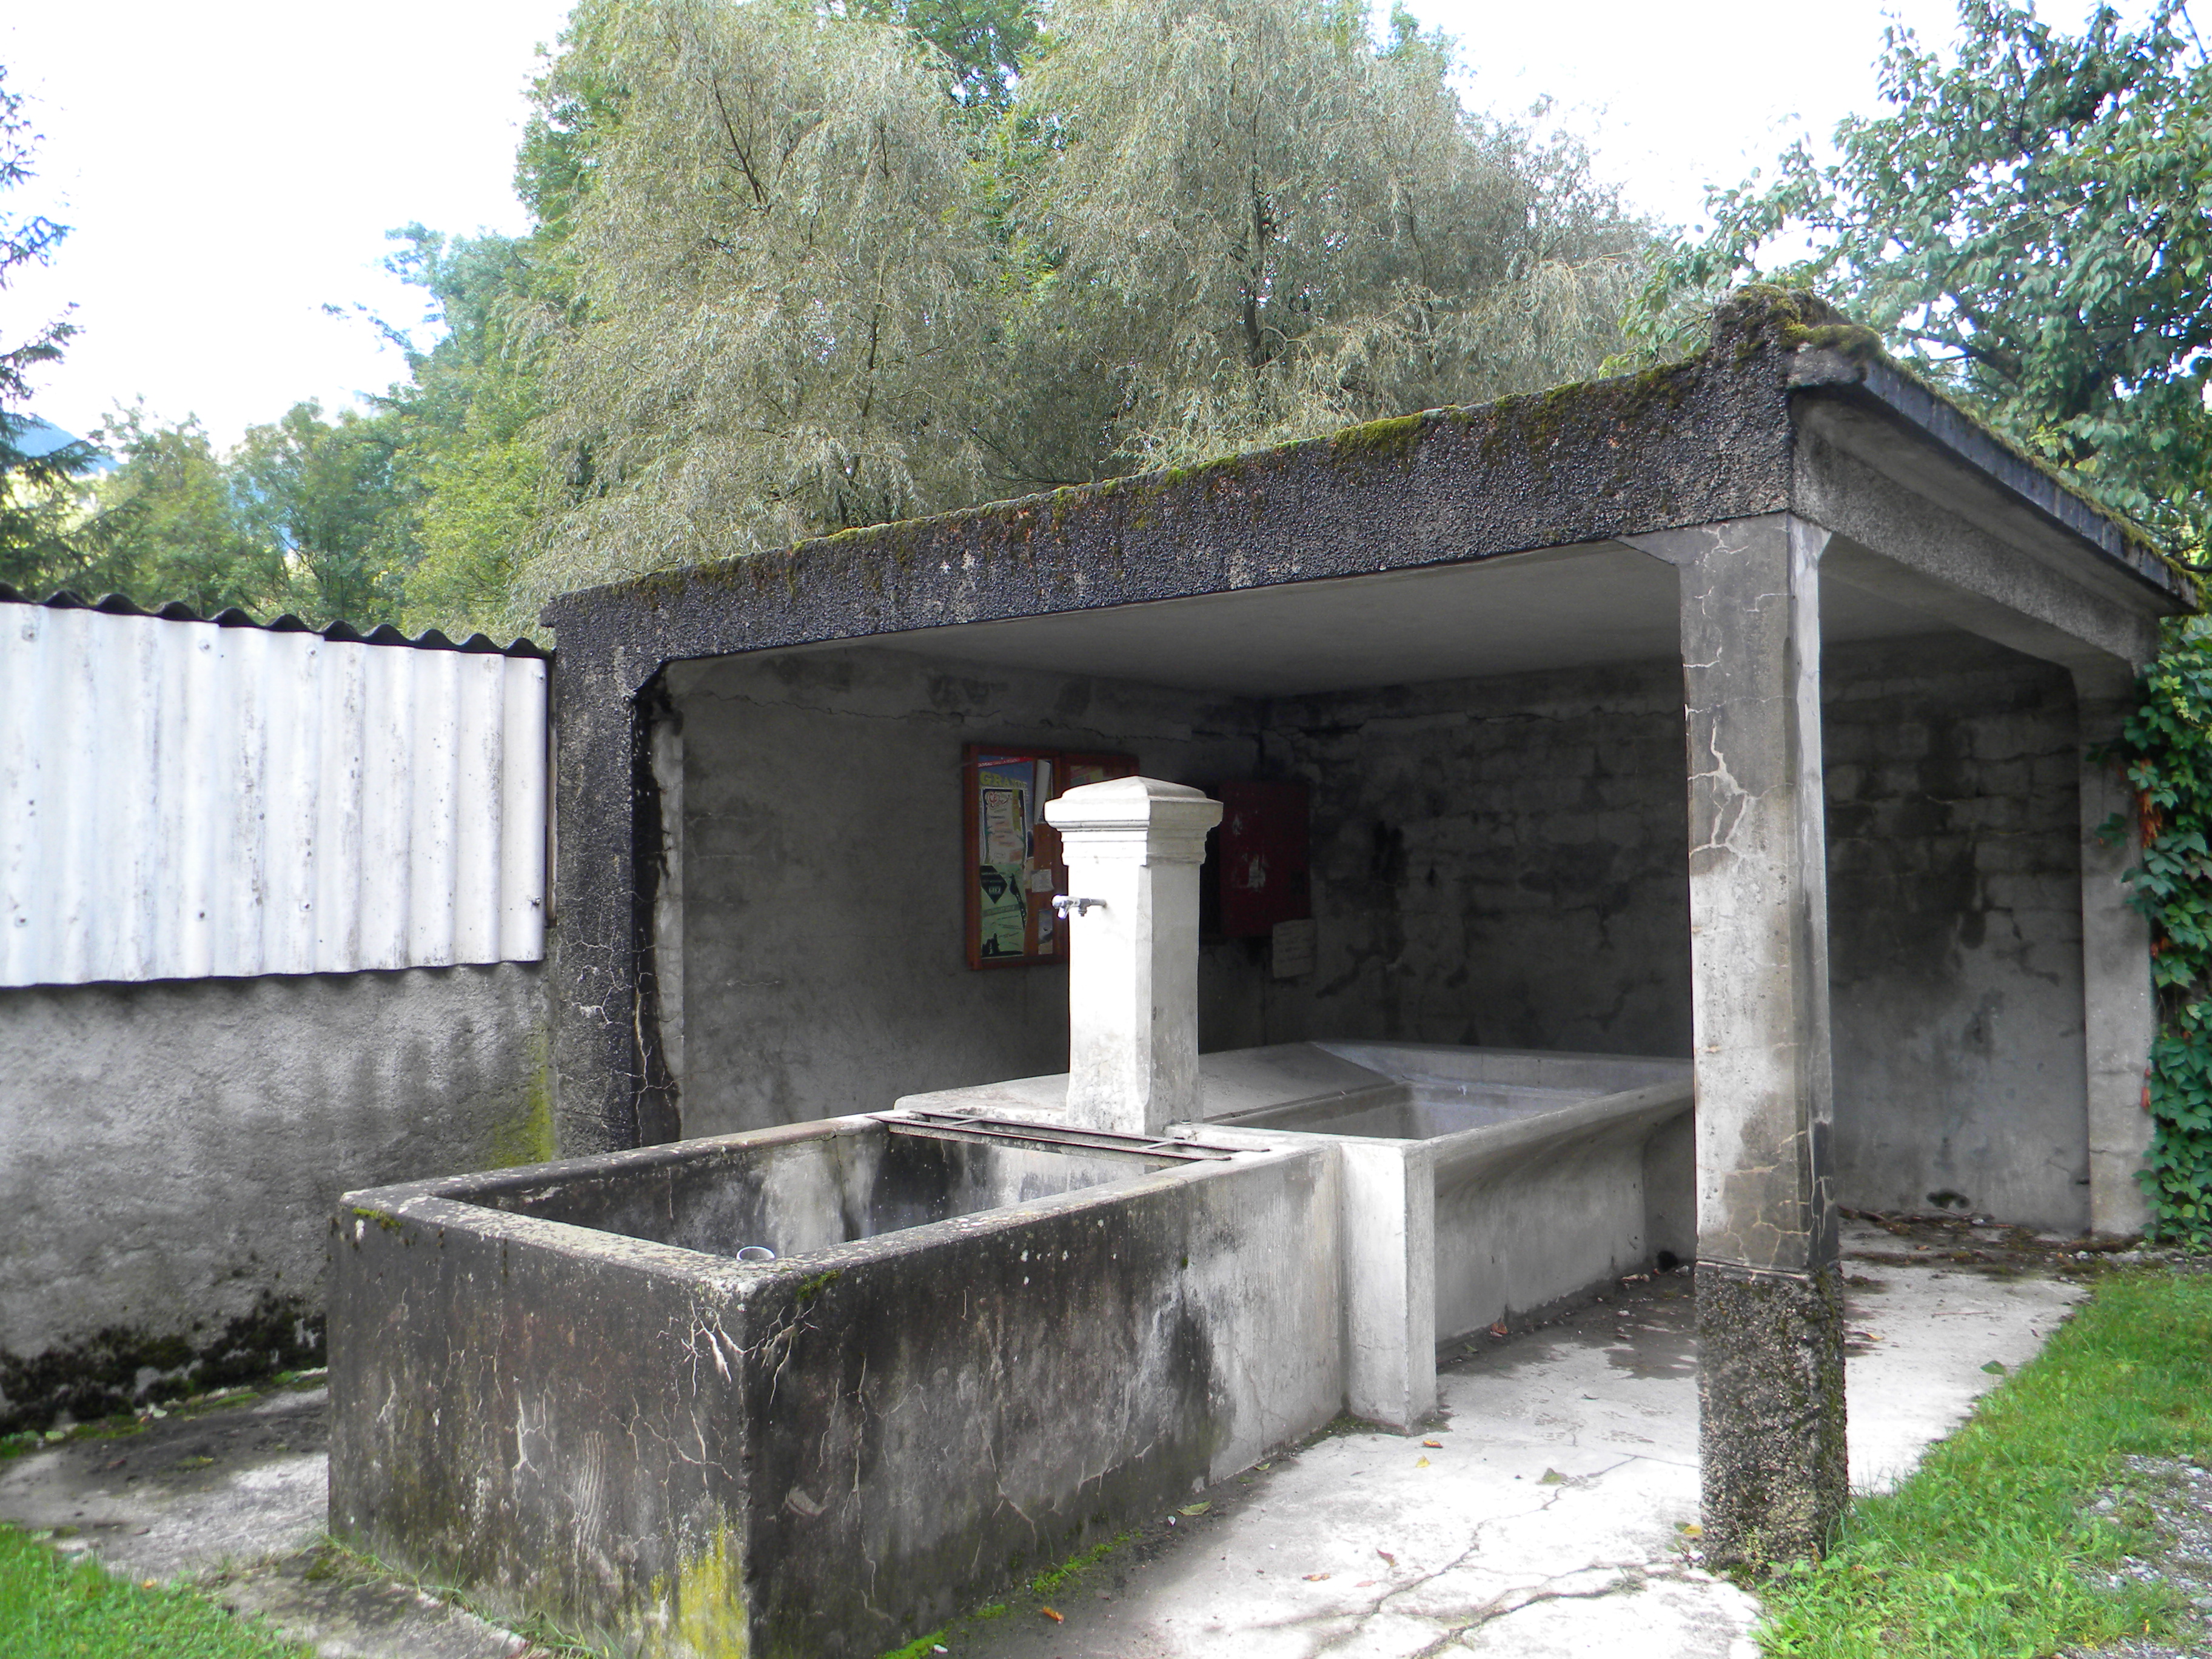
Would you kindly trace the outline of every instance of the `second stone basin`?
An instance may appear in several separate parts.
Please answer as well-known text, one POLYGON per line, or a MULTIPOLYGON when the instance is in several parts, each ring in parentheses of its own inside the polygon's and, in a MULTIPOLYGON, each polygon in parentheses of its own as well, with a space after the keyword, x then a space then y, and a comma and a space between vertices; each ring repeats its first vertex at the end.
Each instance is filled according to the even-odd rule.
MULTIPOLYGON (((1272 1045, 1200 1055, 1200 1102, 1207 1133, 1260 1146, 1324 1145, 1339 1161, 1348 1409, 1358 1416, 1408 1429, 1434 1411, 1437 1346, 1578 1294, 1668 1256, 1688 1260, 1694 1252, 1692 1063, 1684 1059, 1346 1040, 1272 1045)), ((903 1109, 1004 1113, 1064 1122, 1068 1079, 1063 1073, 905 1097, 903 1109)))
POLYGON ((1336 1146, 1342 1165, 1348 1407, 1354 1413, 1408 1429, 1435 1409, 1437 1346, 1579 1293, 1669 1255, 1687 1258, 1693 1249, 1691 1063, 1685 1060, 1376 1042, 1333 1042, 1278 1046, 1206 1057, 1208 1128, 1279 1143, 1311 1137, 1336 1146))

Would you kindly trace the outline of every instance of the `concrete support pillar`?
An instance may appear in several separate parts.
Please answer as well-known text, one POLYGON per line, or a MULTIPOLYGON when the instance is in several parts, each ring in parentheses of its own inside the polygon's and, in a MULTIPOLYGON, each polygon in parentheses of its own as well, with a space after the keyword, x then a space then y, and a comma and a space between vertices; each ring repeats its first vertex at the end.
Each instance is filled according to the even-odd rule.
POLYGON ((1778 514, 1638 539, 1678 568, 1686 708, 1698 1230, 1698 1274, 1704 1534, 1706 1558, 1716 1564, 1776 1561, 1816 1553, 1847 1498, 1842 1306, 1830 1172, 1832 1112, 1818 574, 1826 532, 1778 514))
POLYGON ((2081 752, 2080 792, 2083 976, 2090 1228, 2100 1236, 2124 1236, 2142 1233, 2149 1218, 2147 1200, 2137 1180, 2154 1127, 2145 1106, 2146 1071, 2155 1032, 2148 920, 2130 905, 2124 873, 2141 860, 2140 825, 2134 796, 2117 762, 2092 760, 2091 752, 2117 738, 2134 703, 2131 679, 2118 671, 2099 679, 2076 672, 2075 684, 2081 752), (2101 832, 2117 817, 2125 833, 2109 842, 2101 832))
POLYGON ((1221 821, 1222 806, 1194 788, 1142 778, 1126 778, 1078 787, 1045 805, 1045 817, 1060 833, 1069 884, 1071 938, 1069 1117, 1077 1123, 1122 1133, 1158 1136, 1170 1123, 1199 1116, 1196 1019, 1200 880, 1206 832, 1221 821))

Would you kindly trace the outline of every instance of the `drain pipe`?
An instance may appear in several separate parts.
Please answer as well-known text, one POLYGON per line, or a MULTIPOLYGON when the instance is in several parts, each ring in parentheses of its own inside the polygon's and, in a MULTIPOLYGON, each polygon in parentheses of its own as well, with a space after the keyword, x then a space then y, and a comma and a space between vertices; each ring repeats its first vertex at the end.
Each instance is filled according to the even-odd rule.
POLYGON ((1170 1122, 1195 1119, 1200 1112, 1197 1055, 1197 969, 1200 866, 1206 831, 1221 821, 1223 806, 1195 788, 1133 776, 1079 787, 1045 805, 1044 817, 1060 834, 1071 891, 1055 902, 1071 930, 1069 1119, 1074 1123, 1126 1133, 1158 1136, 1170 1122))

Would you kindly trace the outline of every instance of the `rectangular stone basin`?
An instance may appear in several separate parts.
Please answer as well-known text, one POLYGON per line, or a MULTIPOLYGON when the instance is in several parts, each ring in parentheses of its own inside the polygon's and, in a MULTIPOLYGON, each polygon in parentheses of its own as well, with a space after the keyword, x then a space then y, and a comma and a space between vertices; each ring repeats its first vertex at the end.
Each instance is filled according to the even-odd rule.
POLYGON ((484 1184, 475 1201, 504 1211, 723 1256, 751 1246, 786 1257, 1069 1192, 1133 1180, 1146 1173, 1182 1167, 1189 1155, 1152 1156, 922 1131, 919 1125, 884 1126, 864 1133, 808 1136, 764 1145, 747 1135, 695 1143, 692 1156, 611 1169, 565 1172, 551 1181, 484 1184))
POLYGON ((1357 1414, 1409 1429, 1435 1409, 1437 1346, 1585 1291, 1668 1254, 1687 1260, 1694 1251, 1691 1063, 1685 1060, 1332 1041, 1207 1056, 1209 1124, 1279 1144, 1306 1137, 1327 1140, 1342 1157, 1348 1408, 1357 1414))
POLYGON ((620 1654, 875 1656, 943 1621, 958 1602, 1161 1510, 1334 1417, 1344 1400, 1337 1162, 1317 1137, 1291 1145, 1160 1143, 937 1113, 851 1117, 348 1194, 336 1217, 331 1304, 331 1531, 356 1547, 518 1612, 538 1611, 620 1654), (739 1261, 744 1246, 775 1249, 774 1261, 739 1261))

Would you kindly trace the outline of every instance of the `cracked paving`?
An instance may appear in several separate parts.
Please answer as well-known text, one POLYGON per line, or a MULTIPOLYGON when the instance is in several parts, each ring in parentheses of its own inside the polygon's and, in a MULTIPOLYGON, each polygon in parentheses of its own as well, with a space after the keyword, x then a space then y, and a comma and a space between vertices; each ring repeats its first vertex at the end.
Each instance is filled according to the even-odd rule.
MULTIPOLYGON (((1680 1273, 1628 1285, 1551 1324, 1452 1350, 1440 1368, 1441 1416, 1413 1437, 1352 1428, 1192 1497, 1206 1509, 1162 1525, 1053 1592, 1058 1625, 1018 1596, 1006 1618, 957 1626, 946 1644, 968 1659, 1402 1659, 1443 1655, 1574 1659, 1750 1659, 1756 1602, 1741 1589, 1698 1571, 1684 1526, 1697 1518, 1696 1377, 1692 1281, 1680 1273)), ((331 1659, 486 1659, 518 1654, 526 1644, 404 1584, 311 1576, 323 1520, 326 1393, 273 1389, 119 1440, 71 1440, 0 1467, 0 1519, 46 1532, 132 1576, 185 1577, 306 1639, 331 1659)), ((1845 1240, 1853 1485, 1893 1481, 1997 1379, 1985 1364, 2015 1367, 2035 1352, 2082 1289, 2016 1267, 2003 1278, 1955 1265, 1902 1265, 1888 1235, 1858 1226, 1845 1240)))
MULTIPOLYGON (((1054 1595, 1066 1624, 1051 1624, 1024 1602, 1003 1619, 957 1626, 945 1641, 953 1655, 1000 1659, 1393 1659, 1480 1654, 1523 1659, 1752 1658, 1757 1602, 1741 1589, 1699 1571, 1692 1555, 1698 1491, 1693 1297, 1686 1273, 1636 1284, 1548 1325, 1449 1357, 1438 1373, 1443 1410, 1437 1425, 1412 1437, 1360 1430, 1332 1436, 1205 1493, 1206 1511, 1151 1534, 1054 1595)), ((1893 1481, 1997 1379, 1984 1364, 2016 1365, 2033 1355, 2081 1291, 2050 1279, 1849 1261, 1847 1288, 1853 1485, 1893 1481)))

